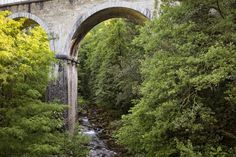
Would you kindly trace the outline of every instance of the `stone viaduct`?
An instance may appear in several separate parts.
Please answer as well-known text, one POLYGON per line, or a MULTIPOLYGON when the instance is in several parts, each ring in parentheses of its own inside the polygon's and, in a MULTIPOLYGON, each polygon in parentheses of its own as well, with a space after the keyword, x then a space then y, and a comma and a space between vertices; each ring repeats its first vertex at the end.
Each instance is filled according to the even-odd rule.
POLYGON ((5 10, 9 10, 13 13, 9 17, 15 19, 22 18, 26 18, 30 21, 39 25, 45 29, 49 37, 51 50, 55 52, 56 58, 60 59, 59 63, 54 66, 54 80, 48 88, 47 95, 48 100, 58 100, 70 106, 67 113, 67 123, 69 130, 73 131, 75 126, 77 107, 77 56, 79 52, 79 48, 80 42, 89 31, 97 24, 111 18, 126 18, 140 24, 146 20, 151 19, 160 5, 159 0, 0 0, 0 11, 5 10))

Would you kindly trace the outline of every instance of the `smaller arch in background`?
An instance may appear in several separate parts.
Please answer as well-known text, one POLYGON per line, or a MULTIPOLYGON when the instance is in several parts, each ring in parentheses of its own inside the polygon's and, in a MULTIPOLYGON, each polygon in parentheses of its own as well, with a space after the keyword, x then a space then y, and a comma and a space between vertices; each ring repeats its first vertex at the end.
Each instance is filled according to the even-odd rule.
POLYGON ((9 18, 14 19, 25 18, 30 20, 34 23, 36 23, 42 27, 44 29, 48 36, 50 47, 51 50, 54 51, 55 51, 53 40, 51 40, 52 32, 51 33, 46 23, 41 19, 35 15, 30 13, 24 12, 17 12, 19 13, 14 13, 9 16, 9 18))

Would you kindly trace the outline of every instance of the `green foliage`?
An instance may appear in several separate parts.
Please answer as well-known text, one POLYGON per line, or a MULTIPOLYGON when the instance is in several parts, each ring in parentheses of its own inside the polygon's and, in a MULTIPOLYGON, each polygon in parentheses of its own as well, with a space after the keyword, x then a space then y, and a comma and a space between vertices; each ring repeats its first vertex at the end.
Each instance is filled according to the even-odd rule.
POLYGON ((132 153, 150 157, 166 157, 170 156, 195 157, 231 157, 236 155, 236 116, 235 118, 236 110, 235 88, 236 80, 236 46, 235 20, 236 12, 235 8, 236 4, 234 0, 225 0, 221 1, 209 0, 193 1, 187 0, 181 1, 180 5, 173 5, 174 0, 170 1, 166 0, 163 4, 161 17, 150 22, 142 29, 139 37, 135 39, 135 43, 143 47, 145 51, 145 57, 142 63, 141 72, 144 80, 141 87, 141 91, 142 97, 135 107, 133 107, 130 114, 123 117, 123 125, 116 134, 118 141, 128 147, 132 153), (214 7, 215 13, 211 13, 214 7))
POLYGON ((132 44, 132 40, 138 33, 136 26, 132 23, 120 19, 116 19, 107 21, 101 24, 88 34, 82 44, 79 54, 80 63, 81 63, 78 71, 79 75, 80 85, 79 92, 86 97, 90 96, 90 99, 100 105, 104 105, 108 107, 117 109, 122 110, 126 113, 132 104, 131 100, 138 97, 137 87, 141 81, 141 77, 139 71, 139 61, 142 55, 139 50, 138 46, 132 44))
POLYGON ((65 136, 62 129, 64 125, 63 112, 65 110, 65 106, 59 104, 43 102, 43 98, 49 79, 50 68, 53 62, 54 54, 50 51, 47 36, 41 27, 35 27, 31 29, 23 28, 24 20, 15 21, 6 17, 10 14, 7 12, 0 12, 0 156, 5 157, 45 157, 65 154, 64 147, 64 142, 68 136, 65 136))

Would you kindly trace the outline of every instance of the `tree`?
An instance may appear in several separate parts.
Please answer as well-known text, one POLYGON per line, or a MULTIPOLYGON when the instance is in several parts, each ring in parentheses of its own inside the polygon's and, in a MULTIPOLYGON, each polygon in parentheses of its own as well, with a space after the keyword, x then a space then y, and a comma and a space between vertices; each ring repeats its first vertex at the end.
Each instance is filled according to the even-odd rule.
POLYGON ((36 157, 59 156, 63 154, 70 156, 65 153, 64 143, 68 138, 63 129, 64 121, 62 113, 65 109, 65 106, 57 103, 46 103, 43 96, 50 79, 49 74, 51 71, 51 66, 54 61, 54 53, 50 51, 47 35, 42 28, 36 27, 29 29, 24 27, 24 19, 17 21, 7 18, 10 12, 1 12, 0 15, 0 156, 17 157, 36 157))
POLYGON ((88 89, 85 93, 90 93, 90 99, 100 105, 106 106, 111 108, 118 109, 125 113, 132 105, 131 100, 138 97, 137 87, 141 81, 141 77, 139 71, 140 60, 142 56, 141 52, 136 45, 132 44, 132 41, 138 33, 136 25, 130 22, 124 20, 118 19, 109 20, 98 26, 91 32, 87 35, 82 44, 79 53, 80 63, 79 78, 85 77, 81 82, 82 86, 85 87, 82 91, 88 89), (88 79, 87 83, 82 83, 87 81, 88 79))
POLYGON ((142 62, 141 71, 144 80, 141 87, 142 99, 131 109, 130 114, 123 117, 123 125, 116 134, 118 141, 128 147, 132 153, 149 157, 166 157, 170 156, 192 157, 235 156, 236 152, 236 118, 235 114, 236 110, 235 92, 236 56, 236 43, 235 22, 236 12, 235 8, 236 4, 234 0, 225 0, 221 1, 213 0, 199 0, 195 1, 187 0, 181 1, 179 5, 175 0, 164 0, 162 7, 162 12, 160 18, 152 21, 143 28, 139 37, 135 39, 136 44, 143 46, 145 53, 145 58, 142 62))

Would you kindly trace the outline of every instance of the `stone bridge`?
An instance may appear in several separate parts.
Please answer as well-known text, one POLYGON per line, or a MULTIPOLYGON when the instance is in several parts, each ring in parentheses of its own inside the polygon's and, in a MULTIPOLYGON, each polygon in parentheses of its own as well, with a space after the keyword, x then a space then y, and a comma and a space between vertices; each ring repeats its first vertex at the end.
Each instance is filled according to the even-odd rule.
POLYGON ((77 56, 79 52, 79 48, 80 42, 89 31, 97 24, 111 18, 126 18, 140 24, 146 20, 151 19, 158 9, 160 5, 159 0, 0 0, 0 11, 5 10, 10 10, 13 14, 9 16, 14 19, 23 18, 27 18, 31 23, 35 23, 44 28, 48 35, 50 40, 50 49, 55 52, 56 58, 61 59, 58 64, 54 66, 54 73, 53 75, 55 79, 48 88, 47 95, 47 100, 58 100, 70 106, 67 113, 67 123, 70 131, 74 130, 77 112, 77 56))

